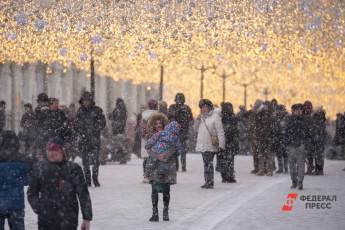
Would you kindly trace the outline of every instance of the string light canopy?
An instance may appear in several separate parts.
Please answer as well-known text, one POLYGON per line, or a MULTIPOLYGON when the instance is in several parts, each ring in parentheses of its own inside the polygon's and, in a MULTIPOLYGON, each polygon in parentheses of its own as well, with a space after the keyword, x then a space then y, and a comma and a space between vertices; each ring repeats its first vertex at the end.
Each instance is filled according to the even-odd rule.
POLYGON ((345 2, 341 0, 216 0, 69 0, 2 0, 0 4, 0 62, 31 63, 41 61, 48 64, 59 60, 66 68, 73 63, 79 68, 89 71, 90 52, 93 48, 97 74, 112 76, 116 79, 129 79, 136 83, 145 82, 159 82, 160 65, 164 66, 166 90, 165 97, 171 102, 176 92, 184 92, 189 103, 196 108, 199 98, 200 76, 198 69, 201 65, 216 66, 218 70, 206 73, 204 95, 219 104, 222 99, 222 80, 216 75, 216 71, 233 71, 237 74, 230 77, 227 89, 228 99, 237 106, 243 103, 242 88, 233 82, 249 81, 255 77, 259 79, 250 90, 248 102, 253 103, 256 98, 264 98, 263 89, 267 88, 271 96, 288 105, 298 101, 309 99, 317 105, 323 105, 329 115, 334 116, 336 112, 345 110, 345 11, 345 2))

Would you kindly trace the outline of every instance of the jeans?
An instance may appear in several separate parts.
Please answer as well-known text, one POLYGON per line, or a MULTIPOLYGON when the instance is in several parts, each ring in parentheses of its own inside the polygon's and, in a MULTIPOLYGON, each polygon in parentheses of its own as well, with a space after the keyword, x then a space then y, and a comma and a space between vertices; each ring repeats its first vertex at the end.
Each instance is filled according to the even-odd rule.
POLYGON ((202 154, 204 165, 204 173, 205 183, 208 184, 214 184, 214 168, 213 164, 214 156, 217 154, 214 152, 203 152, 202 154))
POLYGON ((95 179, 97 180, 98 178, 100 161, 99 160, 99 149, 94 149, 93 151, 87 152, 82 152, 82 160, 83 168, 85 176, 86 182, 89 184, 91 184, 91 176, 90 165, 93 165, 92 170, 92 176, 95 181, 95 179))
POLYGON ((4 213, 0 213, 0 230, 4 230, 5 220, 6 219, 7 219, 10 230, 23 230, 25 229, 24 222, 24 217, 25 215, 24 210, 18 210, 7 213, 3 214, 4 213))
POLYGON ((292 182, 301 185, 303 184, 304 176, 305 172, 305 149, 304 145, 302 145, 298 147, 294 147, 290 146, 287 148, 289 161, 290 174, 292 182))

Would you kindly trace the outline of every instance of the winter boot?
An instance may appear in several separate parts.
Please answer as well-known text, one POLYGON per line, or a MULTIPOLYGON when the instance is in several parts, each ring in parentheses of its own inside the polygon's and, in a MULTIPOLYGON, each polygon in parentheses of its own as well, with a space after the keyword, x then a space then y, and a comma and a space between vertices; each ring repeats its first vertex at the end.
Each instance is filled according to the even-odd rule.
POLYGON ((209 182, 205 183, 205 184, 201 186, 201 188, 206 189, 213 189, 214 187, 214 183, 212 182, 209 182))
POLYGON ((303 190, 303 182, 298 182, 298 190, 303 190))
POLYGON ((268 172, 267 171, 266 176, 273 176, 273 172, 268 172))
POLYGON ((169 221, 169 210, 170 196, 170 192, 163 192, 163 201, 164 205, 163 214, 163 220, 165 221, 169 221))
POLYGON ((158 202, 159 196, 157 192, 153 191, 152 191, 151 195, 152 207, 153 212, 152 217, 148 220, 151 222, 155 222, 159 221, 158 210, 158 202))
POLYGON ((236 183, 237 181, 232 177, 231 176, 228 180, 228 183, 236 183))
POLYGON ((100 182, 99 184, 98 177, 97 176, 93 176, 93 182, 95 187, 100 187, 100 182))
POLYGON ((264 176, 266 174, 263 170, 259 170, 256 174, 258 176, 264 176))
POLYGON ((158 208, 156 206, 154 209, 153 207, 153 212, 152 217, 148 220, 151 222, 158 222, 159 220, 158 212, 158 208))
POLYGON ((164 207, 163 212, 163 220, 165 221, 169 221, 169 211, 168 207, 164 207))

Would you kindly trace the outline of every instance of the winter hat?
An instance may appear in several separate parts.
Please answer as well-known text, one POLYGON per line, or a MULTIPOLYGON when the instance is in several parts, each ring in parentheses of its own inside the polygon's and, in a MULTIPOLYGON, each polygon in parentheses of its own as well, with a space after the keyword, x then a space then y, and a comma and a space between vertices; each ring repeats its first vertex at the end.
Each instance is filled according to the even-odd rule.
POLYGON ((303 104, 299 103, 297 104, 292 105, 291 110, 292 111, 303 110, 304 106, 303 104))
POLYGON ((64 143, 62 139, 58 137, 53 137, 55 138, 51 138, 48 142, 46 146, 46 149, 49 151, 63 151, 63 147, 64 143))
POLYGON ((87 100, 93 102, 93 97, 91 93, 91 92, 86 91, 84 92, 83 92, 79 101, 80 105, 84 100, 87 100))
POLYGON ((151 110, 157 110, 158 108, 158 104, 157 100, 153 99, 150 99, 148 102, 148 108, 151 110))
POLYGON ((30 103, 26 103, 25 105, 24 103, 24 108, 28 108, 32 109, 32 104, 30 103))
POLYGON ((48 102, 49 100, 48 95, 45 93, 40 93, 37 97, 37 102, 48 102))
POLYGON ((313 109, 313 107, 312 102, 307 100, 308 101, 305 101, 303 105, 303 109, 305 114, 309 114, 312 113, 313 109))
POLYGON ((185 102, 185 97, 183 93, 177 93, 175 97, 175 102, 178 103, 178 102, 184 104, 185 102))

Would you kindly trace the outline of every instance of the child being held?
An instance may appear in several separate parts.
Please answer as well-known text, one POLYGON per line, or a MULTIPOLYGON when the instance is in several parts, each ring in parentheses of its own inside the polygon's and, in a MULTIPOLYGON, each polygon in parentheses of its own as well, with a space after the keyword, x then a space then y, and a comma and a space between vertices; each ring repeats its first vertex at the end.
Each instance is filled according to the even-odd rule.
POLYGON ((181 128, 181 127, 176 121, 172 121, 167 125, 163 131, 160 131, 156 133, 150 138, 148 140, 145 146, 145 150, 150 150, 150 155, 158 157, 160 155, 165 153, 169 151, 173 148, 176 148, 178 151, 182 148, 181 143, 178 135, 181 128))

